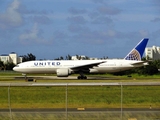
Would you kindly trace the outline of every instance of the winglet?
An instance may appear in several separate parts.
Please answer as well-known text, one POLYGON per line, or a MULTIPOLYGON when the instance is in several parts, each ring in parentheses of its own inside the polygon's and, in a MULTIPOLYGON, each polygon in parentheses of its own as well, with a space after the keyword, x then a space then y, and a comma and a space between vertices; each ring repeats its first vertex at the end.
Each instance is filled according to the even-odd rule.
POLYGON ((143 54, 149 39, 147 38, 145 38, 141 40, 129 53, 124 59, 129 60, 134 60, 141 61, 143 54))

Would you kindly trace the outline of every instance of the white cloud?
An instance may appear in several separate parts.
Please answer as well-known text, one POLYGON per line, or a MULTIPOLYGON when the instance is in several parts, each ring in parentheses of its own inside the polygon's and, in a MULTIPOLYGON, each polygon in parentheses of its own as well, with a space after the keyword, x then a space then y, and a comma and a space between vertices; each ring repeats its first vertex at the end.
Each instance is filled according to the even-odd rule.
POLYGON ((109 15, 115 15, 120 14, 121 10, 117 8, 106 6, 100 6, 102 7, 98 7, 97 11, 98 9, 99 13, 109 15))
POLYGON ((107 35, 111 37, 115 37, 116 35, 116 31, 110 30, 108 30, 107 33, 107 35))
POLYGON ((0 28, 5 29, 7 28, 20 26, 23 22, 23 20, 22 16, 18 11, 18 9, 20 5, 20 1, 18 0, 14 0, 9 6, 5 12, 0 14, 0 28))
POLYGON ((38 28, 37 23, 35 23, 32 29, 33 30, 27 31, 19 36, 19 40, 20 40, 22 44, 26 44, 37 43, 45 43, 46 42, 41 35, 40 30, 38 28))
POLYGON ((140 30, 139 32, 142 37, 148 37, 149 36, 149 32, 145 30, 140 30))
POLYGON ((91 22, 94 24, 106 24, 110 25, 113 21, 111 18, 102 16, 103 17, 98 17, 91 22))
POLYGON ((31 17, 33 16, 29 17, 31 21, 41 24, 41 25, 44 24, 44 25, 51 24, 53 22, 49 19, 50 18, 44 15, 38 16, 34 15, 36 16, 31 17))
POLYGON ((70 9, 69 7, 69 12, 74 15, 81 14, 83 14, 87 12, 87 10, 83 9, 79 9, 72 7, 70 9))
POLYGON ((68 17, 67 19, 70 23, 75 24, 85 24, 86 22, 85 18, 82 16, 76 16, 74 17, 68 17))

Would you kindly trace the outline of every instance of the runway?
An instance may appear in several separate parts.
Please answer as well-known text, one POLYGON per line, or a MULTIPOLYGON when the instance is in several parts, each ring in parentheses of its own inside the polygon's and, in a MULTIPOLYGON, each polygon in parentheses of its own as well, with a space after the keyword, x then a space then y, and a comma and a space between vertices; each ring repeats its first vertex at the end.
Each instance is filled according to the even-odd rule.
POLYGON ((36 120, 54 120, 63 120, 65 119, 70 120, 68 119, 81 120, 83 119, 88 120, 121 120, 125 119, 130 120, 143 120, 141 119, 150 120, 160 120, 160 109, 151 109, 145 108, 141 109, 129 108, 119 109, 115 108, 101 109, 96 109, 90 108, 83 110, 78 110, 77 108, 74 108, 70 109, 10 109, 12 110, 6 109, 0 109, 0 120, 1 118, 4 119, 20 119, 31 120, 29 119, 36 120))
MULTIPOLYGON (((32 112, 42 113, 49 112, 47 113, 52 112, 67 112, 65 111, 70 112, 110 112, 108 111, 113 112, 121 112, 121 110, 124 112, 151 112, 156 113, 156 112, 160 113, 160 108, 150 108, 152 109, 148 108, 121 108, 123 109, 119 108, 66 108, 68 109, 64 108, 41 108, 37 109, 39 108, 33 109, 35 108, 31 109, 32 108, 28 109, 20 108, 18 109, 11 109, 11 112, 16 112, 20 113, 21 112, 26 113, 24 112, 28 113, 30 112, 34 113, 32 112)), ((5 112, 10 112, 10 109, 0 109, 0 113, 5 112)))

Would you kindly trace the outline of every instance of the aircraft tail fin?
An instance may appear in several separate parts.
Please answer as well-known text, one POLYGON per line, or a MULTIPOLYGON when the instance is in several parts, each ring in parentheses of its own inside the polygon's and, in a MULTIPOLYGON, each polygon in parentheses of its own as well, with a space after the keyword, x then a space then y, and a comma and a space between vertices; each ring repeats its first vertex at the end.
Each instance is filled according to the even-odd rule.
POLYGON ((127 60, 134 60, 141 61, 143 54, 149 39, 147 38, 145 38, 141 40, 128 54, 124 59, 127 60))

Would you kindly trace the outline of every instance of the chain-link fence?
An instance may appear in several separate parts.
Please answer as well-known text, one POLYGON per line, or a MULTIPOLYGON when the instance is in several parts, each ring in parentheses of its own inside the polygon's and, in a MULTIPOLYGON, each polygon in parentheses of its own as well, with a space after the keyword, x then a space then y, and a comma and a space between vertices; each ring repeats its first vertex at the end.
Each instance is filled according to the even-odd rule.
POLYGON ((146 83, 134 82, 130 83, 124 82, 126 83, 0 83, 0 94, 1 95, 0 102, 0 119, 7 120, 45 120, 43 119, 52 120, 143 120, 160 120, 160 96, 159 98, 160 92, 160 82, 152 82, 146 83))

